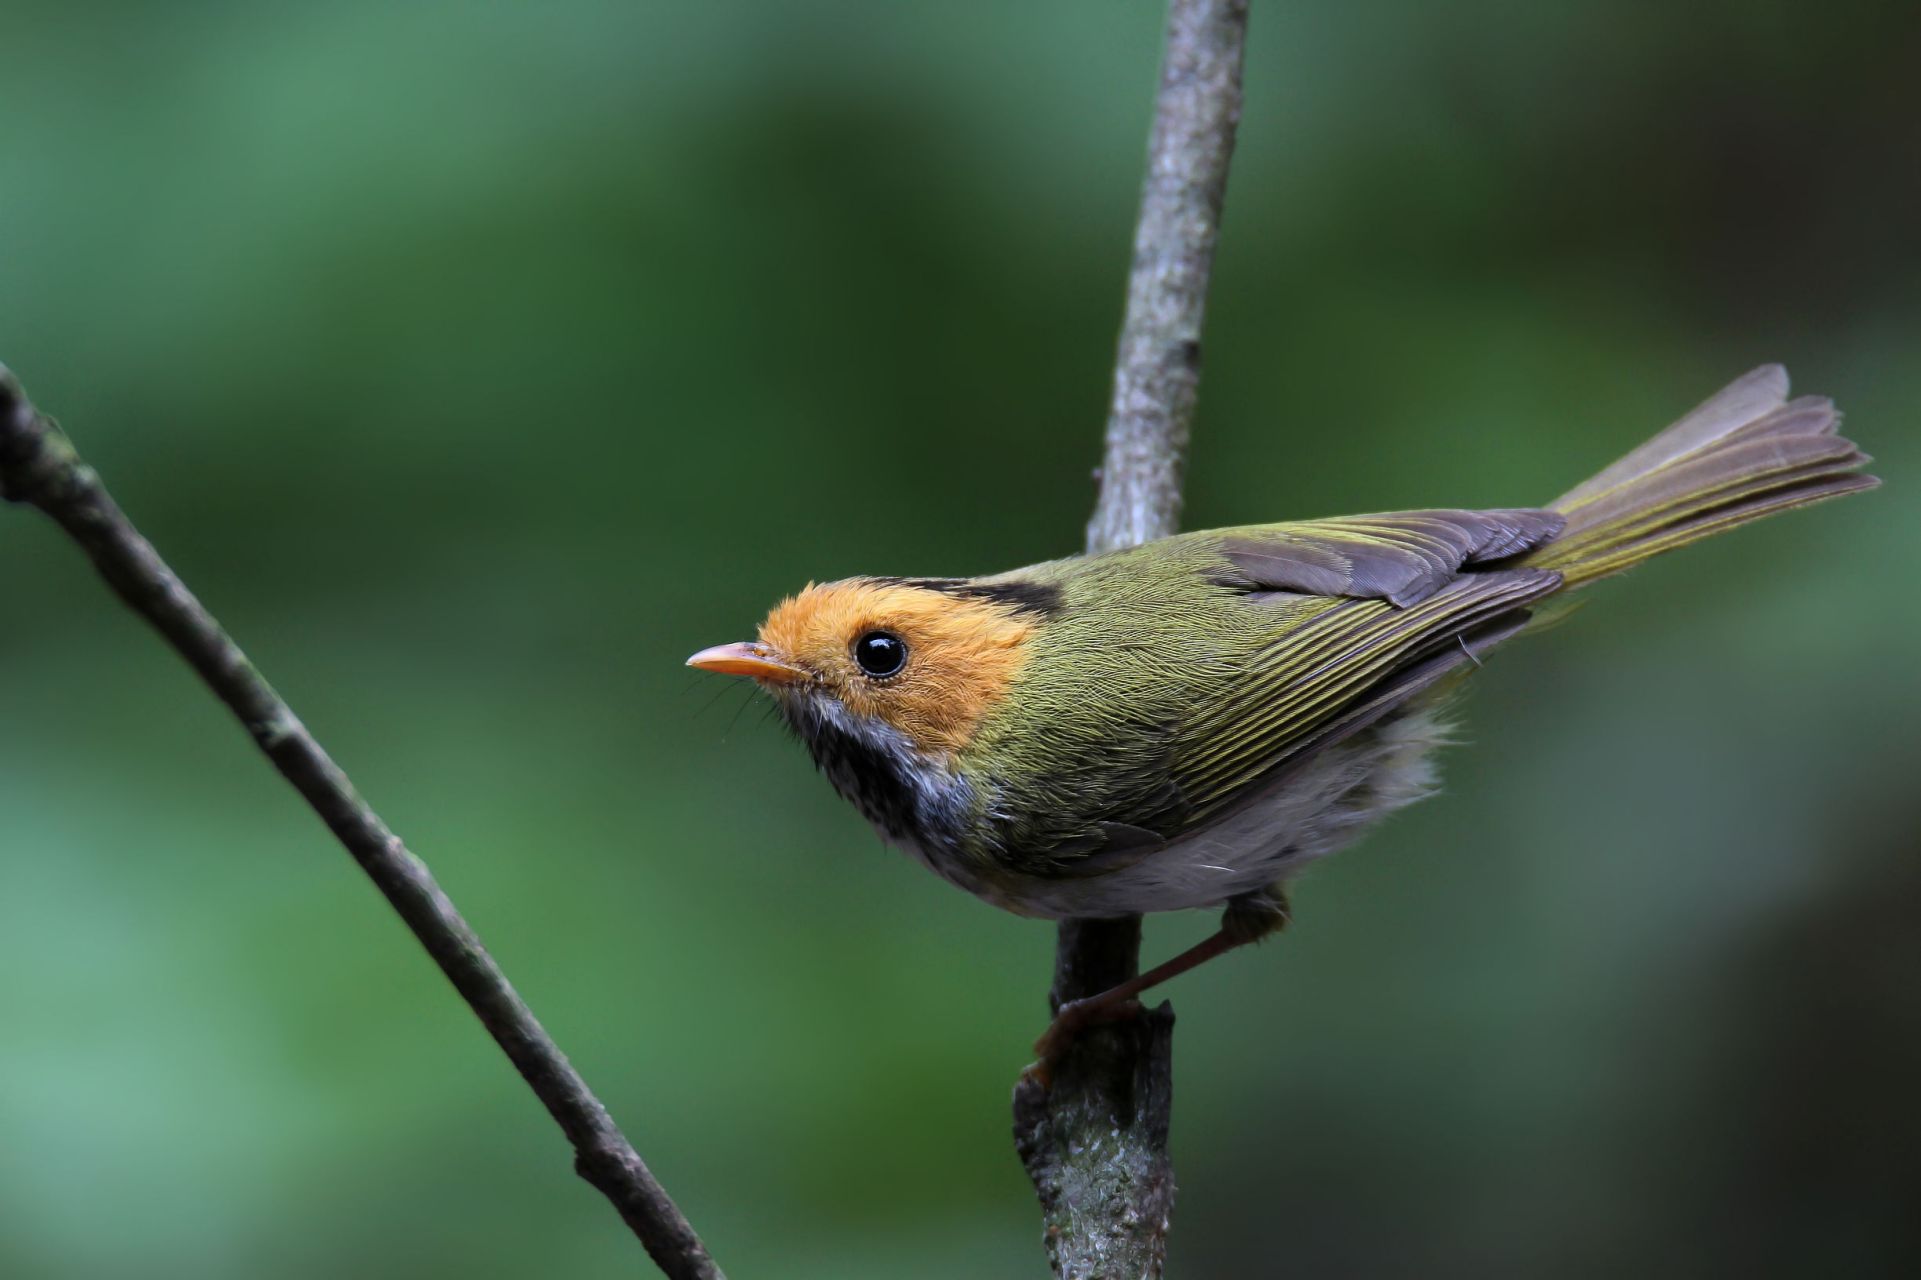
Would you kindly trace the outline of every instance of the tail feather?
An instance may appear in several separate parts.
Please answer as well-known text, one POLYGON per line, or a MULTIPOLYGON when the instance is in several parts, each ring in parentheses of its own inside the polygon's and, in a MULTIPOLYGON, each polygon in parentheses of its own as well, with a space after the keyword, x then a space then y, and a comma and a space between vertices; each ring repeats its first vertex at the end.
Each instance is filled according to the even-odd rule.
POLYGON ((1837 433, 1841 416, 1824 396, 1787 400, 1788 376, 1780 365, 1766 365, 1737 380, 1635 451, 1549 505, 1568 519, 1562 534, 1520 563, 1562 572, 1570 587, 1624 570, 1654 555, 1780 511, 1875 487, 1880 481, 1857 471, 1870 459, 1837 433))
POLYGON ((1716 393, 1671 426, 1552 504, 1557 509, 1566 509, 1624 481, 1651 472, 1667 462, 1710 443, 1731 430, 1769 414, 1785 403, 1790 381, 1786 369, 1778 363, 1758 367, 1716 393))

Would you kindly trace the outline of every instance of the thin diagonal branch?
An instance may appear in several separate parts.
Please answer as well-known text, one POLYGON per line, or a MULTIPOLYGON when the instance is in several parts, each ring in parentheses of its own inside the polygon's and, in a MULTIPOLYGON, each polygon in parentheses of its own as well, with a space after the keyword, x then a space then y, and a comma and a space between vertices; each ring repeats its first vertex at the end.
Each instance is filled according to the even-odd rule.
POLYGON ((233 712, 283 776, 295 787, 379 888, 516 1067, 573 1144, 577 1172, 611 1201, 662 1271, 674 1280, 722 1280, 722 1275, 688 1222, 611 1119, 608 1112, 546 1032, 422 862, 390 831, 280 697, 126 517, 56 424, 36 412, 12 374, 0 365, 0 497, 40 507, 80 544, 116 594, 157 629, 233 712))
MULTIPOLYGON (((1090 555, 1173 534, 1181 511, 1183 466, 1198 389, 1205 301, 1241 103, 1241 78, 1248 0, 1171 0, 1102 464, 1100 495, 1087 535, 1090 555)), ((1061 1280, 1134 1280, 1161 1276, 1175 1191, 1167 1145, 1172 1101, 1172 1009, 1166 1003, 1137 1021, 1085 1033, 1054 1071, 1049 1086, 1025 1077, 1014 1092, 1015 1145, 1042 1203, 1049 1262, 1061 1280)), ((1068 921, 1060 925, 1050 1005, 1095 994, 1133 976, 1139 967, 1140 918, 1068 921)))

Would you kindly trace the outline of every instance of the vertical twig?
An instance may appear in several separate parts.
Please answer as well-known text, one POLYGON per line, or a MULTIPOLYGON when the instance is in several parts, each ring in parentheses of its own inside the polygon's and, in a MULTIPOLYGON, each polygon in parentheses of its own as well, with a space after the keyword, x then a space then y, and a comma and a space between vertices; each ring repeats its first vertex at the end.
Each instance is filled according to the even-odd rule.
POLYGON ((611 1201, 664 1274, 676 1280, 724 1280, 701 1241, 596 1097, 535 1017, 430 873, 358 795, 349 780, 150 544, 140 535, 55 423, 37 413, 11 373, 0 365, 0 497, 40 507, 76 540, 121 600, 155 627, 234 713, 281 774, 294 786, 379 888, 516 1067, 574 1146, 576 1171, 611 1201))
MULTIPOLYGON (((1100 476, 1100 496, 1086 536, 1090 555, 1170 535, 1178 525, 1183 467, 1198 387, 1206 294, 1240 108, 1247 0, 1171 0, 1100 476)), ((1024 1077, 1014 1095, 1016 1147, 1042 1204, 1049 1262, 1061 1280, 1135 1280, 1162 1275, 1175 1184, 1167 1144, 1171 1106, 1172 1009, 1164 1003, 1141 1020, 1086 1033, 1053 1073, 1051 1086, 1024 1077)), ((1094 994, 1138 971, 1140 919, 1068 921, 1060 925, 1051 1005, 1094 994)))
POLYGON ((1105 442, 1099 501, 1088 529, 1087 551, 1095 554, 1167 536, 1176 530, 1181 509, 1183 468, 1200 377, 1202 328, 1211 267, 1242 100, 1241 79, 1248 0, 1170 0, 1160 85, 1149 147, 1105 442))

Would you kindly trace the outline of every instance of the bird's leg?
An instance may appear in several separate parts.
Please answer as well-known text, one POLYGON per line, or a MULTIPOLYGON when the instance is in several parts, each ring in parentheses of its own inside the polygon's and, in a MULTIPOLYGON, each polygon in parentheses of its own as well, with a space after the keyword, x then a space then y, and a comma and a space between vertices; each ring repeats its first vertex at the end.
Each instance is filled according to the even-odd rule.
POLYGON ((1261 940, 1285 926, 1290 917, 1287 898, 1279 885, 1229 900, 1217 933, 1160 965, 1093 996, 1066 1003, 1059 1008, 1051 1025, 1034 1046, 1042 1074, 1047 1074, 1083 1029, 1129 1016, 1138 1009, 1137 999, 1142 993, 1238 947, 1261 940))

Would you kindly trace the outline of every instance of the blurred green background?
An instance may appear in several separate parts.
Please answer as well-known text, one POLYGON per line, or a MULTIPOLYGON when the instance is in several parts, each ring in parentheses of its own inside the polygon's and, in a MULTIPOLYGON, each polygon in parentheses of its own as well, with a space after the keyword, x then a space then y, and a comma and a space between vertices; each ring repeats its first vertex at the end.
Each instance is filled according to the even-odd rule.
MULTIPOLYGON (((108 3, 6 0, 0 100, 0 355, 69 430, 127 507, 445 883, 736 1278, 1037 1276, 1038 1216, 1008 1140, 1008 1090, 1042 1021, 1053 930, 993 912, 885 850, 740 689, 679 666, 809 577, 985 572, 1074 550, 1087 514, 1159 42, 1157 2, 982 2, 108 3)), ((1304 881, 1286 937, 1179 982, 1175 1275, 1895 1275, 1921 1257, 1920 666, 1921 8, 1909 3, 1254 3, 1245 118, 1219 258, 1187 519, 1194 526, 1418 505, 1544 502, 1763 359, 1840 400, 1888 488, 1720 540, 1601 588, 1571 625, 1502 652, 1479 682, 1448 790, 1304 881)), ((375 893, 176 659, 109 598, 49 523, 7 510, 0 529, 0 1265, 5 1277, 607 1277, 645 1270, 614 1214, 572 1173, 559 1135, 375 893)), ((1150 922, 1148 954, 1165 955, 1212 927, 1198 915, 1150 922)))

